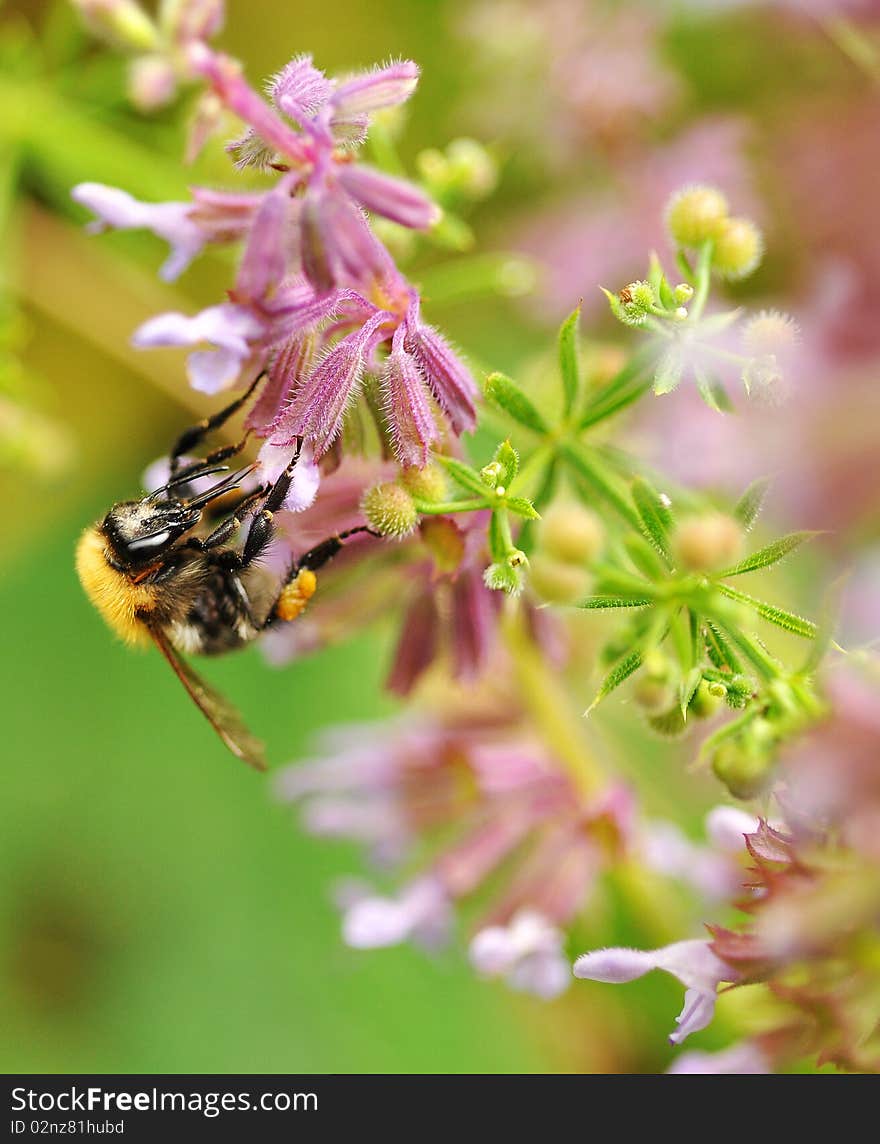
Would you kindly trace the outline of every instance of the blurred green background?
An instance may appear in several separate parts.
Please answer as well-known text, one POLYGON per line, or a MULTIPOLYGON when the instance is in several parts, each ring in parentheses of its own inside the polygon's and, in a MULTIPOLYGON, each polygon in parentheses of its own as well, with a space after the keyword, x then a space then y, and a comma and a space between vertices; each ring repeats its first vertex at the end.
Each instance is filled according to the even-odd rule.
MULTIPOLYGON (((355 852, 303 837, 288 810, 272 803, 267 782, 227 757, 157 654, 136 654, 114 643, 76 584, 71 556, 79 531, 112 503, 135 492, 143 469, 204 407, 185 387, 180 353, 134 354, 127 341, 137 323, 163 308, 193 309, 216 299, 233 266, 226 255, 210 255, 172 289, 156 282, 160 244, 138 233, 87 238, 69 202, 70 186, 81 180, 106 181, 147 199, 179 198, 188 182, 235 183, 219 143, 189 173, 179 167, 184 117, 172 110, 147 119, 125 107, 122 62, 85 41, 65 5, 8 3, 1 8, 0 156, 4 281, 19 302, 10 339, 26 374, 28 402, 54 426, 38 431, 31 473, 0 473, 5 516, 0 564, 2 756, 0 787, 0 1067, 7 1071, 357 1071, 591 1071, 665 1067, 670 1055, 663 1041, 680 1001, 679 987, 662 977, 614 991, 587 985, 547 1007, 476 982, 458 951, 431 958, 408 948, 359 954, 342 947, 328 887, 335 876, 359 868, 355 852)), ((690 6, 669 5, 667 24, 655 26, 659 6, 557 3, 496 8, 494 48, 529 41, 529 21, 556 21, 564 38, 564 11, 596 20, 618 10, 651 16, 643 40, 687 94, 627 146, 634 155, 705 115, 734 110, 756 127, 755 164, 785 245, 756 287, 769 292, 795 280, 806 255, 786 228, 786 195, 769 178, 773 126, 818 85, 856 102, 868 81, 827 28, 798 29, 790 41, 770 36, 762 7, 703 21, 690 6)), ((538 105, 544 75, 501 62, 485 88, 479 20, 490 5, 445 0, 246 4, 232 0, 221 43, 244 61, 253 82, 306 50, 331 74, 397 56, 416 58, 424 73, 400 146, 405 158, 464 133, 482 136, 483 112, 538 105)), ((393 709, 380 688, 388 647, 381 632, 276 672, 253 651, 210 665, 209 676, 239 704, 278 764, 303 754, 314 731, 330 723, 378 717, 393 709)), ((560 202, 581 184, 613 184, 614 150, 599 130, 562 140, 563 158, 538 158, 527 139, 498 127, 485 136, 504 162, 501 189, 471 220, 478 235, 502 249, 535 201, 560 202)), ((524 318, 511 299, 435 305, 431 315, 478 359, 513 373, 544 344, 553 320, 524 318)), ((638 923, 609 917, 603 940, 639 940, 638 923)), ((593 289, 596 274, 586 266, 581 289, 593 289)))

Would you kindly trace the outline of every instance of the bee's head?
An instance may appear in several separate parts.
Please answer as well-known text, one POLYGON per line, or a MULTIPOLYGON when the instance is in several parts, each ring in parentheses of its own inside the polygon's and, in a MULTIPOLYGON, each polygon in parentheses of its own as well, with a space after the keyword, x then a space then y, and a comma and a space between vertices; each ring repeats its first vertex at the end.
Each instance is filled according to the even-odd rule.
POLYGON ((146 498, 139 501, 120 502, 112 507, 101 523, 100 530, 108 542, 113 555, 123 568, 139 568, 154 562, 165 553, 182 536, 200 522, 202 509, 173 498, 161 501, 146 498))

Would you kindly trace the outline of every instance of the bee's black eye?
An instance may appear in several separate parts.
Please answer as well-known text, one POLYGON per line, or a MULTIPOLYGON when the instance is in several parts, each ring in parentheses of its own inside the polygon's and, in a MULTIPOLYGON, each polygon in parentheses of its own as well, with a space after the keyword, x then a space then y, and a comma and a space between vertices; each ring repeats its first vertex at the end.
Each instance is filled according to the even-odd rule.
POLYGON ((156 533, 128 541, 126 545, 130 552, 139 552, 159 549, 166 545, 172 537, 172 532, 166 529, 156 533))

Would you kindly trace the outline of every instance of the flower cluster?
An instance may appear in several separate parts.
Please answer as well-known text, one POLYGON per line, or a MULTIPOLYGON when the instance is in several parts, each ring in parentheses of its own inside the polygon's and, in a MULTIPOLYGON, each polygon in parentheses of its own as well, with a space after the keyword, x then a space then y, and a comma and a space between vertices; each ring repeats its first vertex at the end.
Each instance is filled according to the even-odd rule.
MULTIPOLYGON (((227 148, 244 190, 193 189, 188 202, 143 203, 122 189, 84 182, 73 196, 94 215, 93 228, 147 228, 171 246, 162 274, 175 279, 208 245, 237 244, 242 250, 227 296, 195 314, 161 313, 138 328, 136 345, 186 347, 192 386, 209 394, 257 379, 246 413, 246 430, 261 442, 253 483, 273 482, 297 460, 277 526, 283 566, 326 538, 357 532, 332 564, 307 615, 266 635, 265 651, 276 664, 390 619, 398 629, 386 686, 412 707, 386 724, 329 730, 312 759, 287 766, 276 778, 277 797, 299 805, 308 831, 363 844, 387 887, 349 880, 336 893, 347 945, 367 950, 410 940, 435 949, 466 924, 468 960, 477 974, 549 1001, 576 979, 625 984, 660 968, 686 988, 672 1043, 708 1027, 719 995, 759 984, 775 1003, 771 1026, 736 1028, 741 1040, 715 1057, 697 1049, 678 1058, 671 1071, 765 1072, 810 1055, 853 1069, 876 1068, 878 866, 875 702, 857 689, 841 696, 822 677, 824 659, 833 644, 831 617, 815 622, 740 585, 780 564, 816 532, 752 538, 769 484, 758 479, 734 502, 680 487, 610 435, 628 410, 654 395, 665 404, 687 373, 714 418, 731 407, 724 379, 734 372, 750 397, 776 395, 798 380, 801 338, 796 322, 780 311, 711 310, 713 287, 751 274, 763 256, 763 237, 751 219, 732 215, 726 194, 700 182, 671 197, 664 218, 675 249, 675 276, 652 254, 644 276, 606 295, 620 334, 648 342, 601 357, 582 335, 579 307, 559 327, 552 370, 544 358, 531 383, 492 371, 478 385, 447 339, 424 317, 420 292, 399 266, 400 236, 443 230, 447 247, 466 243, 423 188, 363 161, 363 145, 380 115, 407 102, 418 81, 417 65, 404 60, 335 80, 299 54, 257 94, 236 61, 207 45, 220 20, 219 7, 181 0, 143 41, 181 80, 204 85, 200 105, 237 115, 245 129, 227 148), (628 726, 618 751, 638 758, 653 735, 675 740, 700 727, 697 762, 725 795, 753 805, 715 807, 698 842, 656 807, 670 778, 645 765, 618 770, 607 740, 615 716, 628 726), (609 902, 628 915, 629 927, 607 924, 609 902), (479 424, 482 433, 469 456, 460 438, 479 424)), ((474 143, 423 153, 418 168, 445 207, 489 192, 498 172, 474 143)), ((85 8, 134 45, 135 5, 111 2, 85 8)))

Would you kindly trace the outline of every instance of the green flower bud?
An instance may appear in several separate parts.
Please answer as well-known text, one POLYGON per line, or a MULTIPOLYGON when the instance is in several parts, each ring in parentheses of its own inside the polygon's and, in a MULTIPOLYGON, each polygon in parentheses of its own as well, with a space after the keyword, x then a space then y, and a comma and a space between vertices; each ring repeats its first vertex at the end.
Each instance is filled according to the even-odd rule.
POLYGON ((723 684, 717 683, 710 683, 703 678, 699 684, 689 704, 688 712, 697 718, 709 718, 716 712, 727 694, 727 690, 723 684))
POLYGON ((675 300, 678 305, 683 305, 690 301, 694 293, 693 287, 687 283, 680 283, 674 287, 673 295, 675 300))
POLYGON ((726 197, 718 190, 709 186, 695 185, 678 192, 670 199, 666 212, 666 221, 669 232, 675 242, 682 247, 695 247, 710 239, 717 239, 727 219, 729 207, 726 197))
POLYGON ((733 518, 719 512, 712 512, 681 521, 676 527, 672 537, 672 547, 679 565, 686 570, 698 572, 721 568, 734 563, 740 555, 743 547, 743 529, 733 518))
POLYGON ((524 587, 524 580, 521 567, 517 566, 512 566, 509 559, 503 562, 493 563, 486 568, 483 577, 485 585, 492 590, 501 590, 510 595, 518 595, 524 587))
POLYGON ((402 469, 399 478, 399 483, 417 500, 428 502, 439 502, 445 499, 448 487, 445 472, 441 467, 430 462, 424 469, 416 466, 407 466, 402 469))
POLYGON ((712 771, 734 797, 742 799, 751 799, 761 794, 768 787, 772 774, 772 762, 769 752, 758 748, 753 744, 749 744, 743 736, 743 741, 733 740, 720 744, 714 755, 712 762, 712 771))
POLYGON ((761 261, 764 245, 761 233, 749 219, 732 218, 727 220, 721 232, 716 239, 712 266, 724 277, 733 280, 745 278, 755 270, 761 261))
POLYGON ((88 29, 115 47, 134 52, 148 52, 157 50, 161 44, 158 30, 150 18, 134 0, 73 0, 74 6, 80 13, 88 29))
POLYGON ((596 559, 602 550, 605 540, 605 527, 596 513, 574 501, 554 503, 543 513, 538 533, 539 543, 542 553, 556 561, 576 565, 590 564, 596 559))
POLYGON ((688 729, 687 723, 680 709, 680 705, 676 704, 665 711, 658 714, 649 716, 648 721, 649 726, 658 734, 667 738, 677 738, 685 734, 688 729))
POLYGON ((559 561, 543 554, 537 554, 530 559, 530 584, 538 596, 547 603, 560 604, 572 604, 583 599, 589 592, 589 575, 585 570, 572 564, 559 561))
POLYGON ((653 287, 646 281, 636 281, 624 287, 617 296, 619 304, 617 315, 626 325, 641 326, 657 302, 653 287))
POLYGON ((361 502, 361 509, 370 527, 384 536, 402 538, 410 534, 415 528, 418 522, 418 516, 413 499, 409 492, 399 484, 392 482, 384 482, 371 487, 364 495, 361 502))

